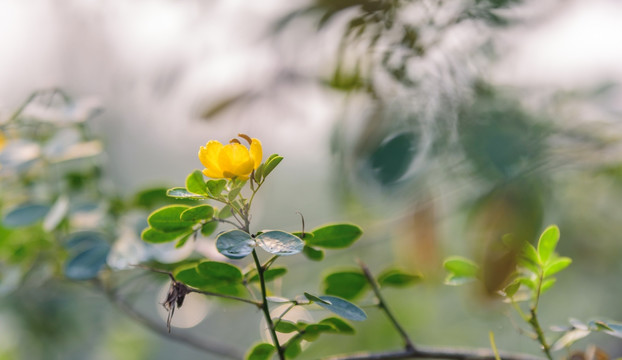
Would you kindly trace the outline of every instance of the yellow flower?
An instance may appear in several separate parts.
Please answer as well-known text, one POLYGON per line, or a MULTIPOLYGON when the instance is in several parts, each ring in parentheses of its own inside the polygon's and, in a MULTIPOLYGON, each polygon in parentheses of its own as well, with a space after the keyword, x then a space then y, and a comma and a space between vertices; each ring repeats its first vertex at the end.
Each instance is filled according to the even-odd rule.
POLYGON ((198 154, 199 159, 205 167, 203 174, 208 177, 215 178, 238 178, 246 180, 254 169, 258 168, 262 160, 262 146, 259 140, 240 133, 239 136, 247 141, 250 145, 250 149, 243 145, 236 139, 231 140, 229 144, 223 146, 220 142, 213 140, 209 141, 205 146, 200 147, 198 154))
POLYGON ((7 142, 5 137, 3 133, 1 131, 0 133, 0 151, 5 147, 6 143, 7 142))

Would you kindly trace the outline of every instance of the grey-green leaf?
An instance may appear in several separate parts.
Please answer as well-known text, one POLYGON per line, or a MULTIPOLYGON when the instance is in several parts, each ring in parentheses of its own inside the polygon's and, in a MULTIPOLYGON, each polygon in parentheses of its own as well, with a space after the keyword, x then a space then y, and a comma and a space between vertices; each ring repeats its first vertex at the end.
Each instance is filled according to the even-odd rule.
POLYGON ((272 230, 270 231, 265 231, 256 237, 257 242, 260 247, 271 254, 283 256, 296 254, 302 252, 305 243, 299 238, 289 233, 278 230, 272 230))
POLYGON ((240 259, 245 257, 251 253, 255 246, 255 240, 246 232, 239 230, 232 230, 219 234, 216 241, 216 246, 218 251, 225 256, 232 259, 240 259))
POLYGON ((174 188, 171 188, 166 191, 166 195, 169 197, 180 199, 191 199, 195 200, 204 199, 204 197, 200 195, 196 194, 190 192, 184 188, 178 187, 174 188))
POLYGON ((323 300, 331 303, 327 304, 324 302, 315 302, 320 306, 327 310, 332 312, 341 317, 349 320, 358 321, 362 321, 367 319, 367 316, 364 311, 357 306, 346 300, 332 296, 327 295, 318 297, 323 300))
POLYGON ((356 225, 343 223, 345 224, 335 224, 327 225, 317 228, 312 231, 313 237, 304 240, 306 240, 307 245, 315 247, 330 248, 334 249, 341 248, 346 248, 359 239, 362 234, 362 229, 356 225))
POLYGON ((296 324, 290 321, 280 319, 277 323, 276 321, 275 330, 275 331, 283 333, 289 333, 298 331, 298 328, 296 324))
POLYGON ((17 228, 31 225, 43 219, 49 211, 50 206, 42 204, 36 204, 29 203, 25 204, 22 204, 14 208, 5 215, 2 220, 3 226, 7 228, 17 228))
POLYGON ((544 265, 546 264, 554 253, 558 242, 560 237, 560 233, 559 229, 555 224, 546 228, 540 237, 537 249, 541 264, 544 265))
POLYGON ((331 304, 330 301, 326 300, 314 295, 307 292, 304 292, 304 296, 310 301, 318 303, 323 303, 329 305, 331 304))
POLYGON ((65 266, 64 271, 66 277, 73 280, 88 280, 96 277, 99 272, 104 268, 110 248, 108 244, 104 242, 99 242, 93 246, 92 246, 72 257, 68 261, 65 266))

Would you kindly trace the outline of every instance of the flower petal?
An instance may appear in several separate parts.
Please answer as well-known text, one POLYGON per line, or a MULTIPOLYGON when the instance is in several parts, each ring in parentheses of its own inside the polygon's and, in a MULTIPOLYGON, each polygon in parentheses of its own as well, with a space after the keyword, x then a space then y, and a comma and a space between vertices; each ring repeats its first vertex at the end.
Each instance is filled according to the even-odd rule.
POLYGON ((262 146, 261 142, 257 139, 252 137, 252 141, 250 147, 250 157, 253 159, 254 163, 253 168, 256 169, 258 168, 262 161, 263 152, 262 151, 262 146))
POLYGON ((218 169, 218 170, 213 169, 209 168, 207 168, 202 171, 202 172, 205 176, 216 179, 223 178, 225 178, 222 171, 218 169))
POLYGON ((233 143, 231 144, 225 145, 219 154, 218 160, 220 167, 225 175, 225 177, 230 177, 226 175, 231 175, 241 177, 247 177, 253 169, 254 163, 247 148, 240 144, 233 143))
MULTIPOLYGON (((199 159, 206 168, 208 172, 216 174, 221 174, 222 178, 222 171, 219 165, 219 154, 224 146, 220 142, 212 140, 207 143, 205 147, 201 147, 198 154, 199 159)), ((209 174, 205 176, 210 176, 209 174)))

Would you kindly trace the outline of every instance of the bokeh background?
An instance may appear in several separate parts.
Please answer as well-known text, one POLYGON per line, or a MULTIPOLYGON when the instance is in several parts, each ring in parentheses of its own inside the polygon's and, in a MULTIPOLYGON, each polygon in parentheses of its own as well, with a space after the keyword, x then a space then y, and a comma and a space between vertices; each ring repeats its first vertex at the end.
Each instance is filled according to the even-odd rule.
MULTIPOLYGON (((569 318, 622 320, 620 278, 622 173, 621 153, 622 77, 622 4, 617 1, 530 1, 504 0, 404 1, 323 0, 307 1, 168 0, 112 1, 1 0, 0 4, 0 122, 4 134, 0 144, 0 203, 4 217, 22 202, 65 206, 67 229, 102 228, 110 251, 103 272, 115 279, 120 297, 165 329, 160 304, 167 278, 127 267, 139 260, 178 261, 194 252, 214 256, 211 239, 202 239, 181 250, 146 248, 137 237, 151 206, 135 195, 151 188, 181 186, 187 174, 200 166, 196 150, 211 138, 224 142, 241 132, 263 140, 265 154, 278 153, 285 157, 257 200, 253 214, 254 228, 300 229, 299 210, 310 228, 333 220, 358 223, 366 233, 352 250, 328 252, 324 263, 284 258, 291 271, 274 290, 288 296, 321 290, 320 277, 331 267, 355 267, 359 257, 377 273, 390 264, 424 274, 425 281, 413 288, 386 291, 387 298, 417 345, 489 347, 488 331, 494 331, 500 349, 538 354, 537 344, 517 332, 507 314, 509 309, 476 285, 457 288, 443 285, 442 259, 453 254, 469 257, 501 274, 504 268, 495 262, 494 243, 509 232, 532 243, 547 224, 558 224, 562 235, 558 251, 575 261, 540 303, 543 326, 566 325, 569 318)), ((149 331, 106 297, 95 280, 67 280, 62 268, 68 251, 63 230, 45 231, 46 223, 13 230, 5 217, 0 234, 0 359, 220 359, 149 331)), ((173 333, 210 339, 239 348, 241 352, 260 339, 260 314, 243 306, 201 299, 177 311, 179 326, 173 333)), ((399 349, 400 339, 382 315, 370 309, 368 321, 358 324, 356 337, 327 337, 308 347, 301 360, 360 350, 399 349)), ((614 337, 596 333, 574 345, 578 350, 594 343, 614 357, 622 356, 622 343, 614 337)), ((320 310, 299 316, 322 317, 320 310)))

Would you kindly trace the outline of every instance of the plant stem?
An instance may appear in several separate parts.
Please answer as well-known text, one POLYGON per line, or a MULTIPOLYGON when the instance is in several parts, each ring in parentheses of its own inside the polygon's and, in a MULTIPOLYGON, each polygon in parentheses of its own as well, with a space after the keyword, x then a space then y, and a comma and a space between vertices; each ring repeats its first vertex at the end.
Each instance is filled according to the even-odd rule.
POLYGON ((528 323, 531 325, 537 336, 537 340, 540 342, 543 351, 549 360, 554 360, 550 352, 550 347, 546 341, 545 337, 536 315, 536 309, 532 307, 531 312, 531 317, 528 323))
POLYGON ((285 358, 283 349, 280 345, 278 339, 273 322, 271 316, 268 304, 266 286, 264 276, 264 269, 261 264, 254 248, 252 253, 256 267, 259 277, 261 287, 262 299, 262 307, 268 328, 270 332, 274 345, 277 350, 278 355, 280 360, 284 360, 285 358))
POLYGON ((544 274, 543 269, 540 269, 538 281, 538 285, 534 302, 533 306, 530 309, 530 317, 528 321, 532 328, 536 332, 538 342, 542 345, 542 350, 545 354, 549 360, 553 360, 553 358, 550 351, 550 347, 547 342, 544 334, 537 317, 537 310, 541 293, 542 286, 544 274))
POLYGON ((205 295, 229 299, 247 303, 252 304, 260 308, 262 307, 262 303, 249 299, 247 299, 230 295, 215 293, 196 289, 192 288, 189 287, 189 292, 193 293, 197 293, 205 295))
POLYGON ((404 341, 406 349, 414 351, 415 347, 412 342, 405 330, 404 330, 388 307, 380 291, 379 287, 369 269, 360 259, 358 262, 378 301, 377 306, 384 312, 391 322, 395 328, 399 333, 404 341))

